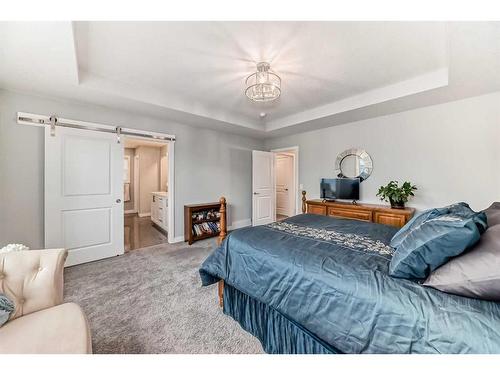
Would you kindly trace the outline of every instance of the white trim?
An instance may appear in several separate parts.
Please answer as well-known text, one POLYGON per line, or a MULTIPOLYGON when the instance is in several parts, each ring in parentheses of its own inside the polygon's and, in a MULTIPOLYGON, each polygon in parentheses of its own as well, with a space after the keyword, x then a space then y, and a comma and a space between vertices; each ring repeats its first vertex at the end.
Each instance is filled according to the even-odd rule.
POLYGON ((183 235, 181 236, 173 237, 171 242, 169 239, 169 243, 175 243, 184 242, 184 237, 183 235))
POLYGON ((151 215, 150 211, 149 213, 138 213, 138 216, 141 217, 147 217, 151 216, 151 215))
POLYGON ((169 243, 173 243, 177 242, 175 235, 175 209, 174 211, 175 203, 175 196, 174 192, 175 186, 175 141, 169 141, 167 150, 168 162, 168 175, 167 184, 168 190, 167 194, 168 204, 167 208, 168 222, 167 238, 169 243))
POLYGON ((130 214, 137 213, 137 210, 133 209, 129 210, 125 210, 124 213, 125 214, 130 214))
POLYGON ((133 201, 134 207, 134 211, 137 212, 139 211, 140 185, 140 181, 139 179, 140 173, 140 163, 139 156, 135 154, 135 149, 134 152, 134 185, 133 189, 134 203, 133 201))
POLYGON ((294 172, 295 176, 294 180, 294 190, 296 193, 296 199, 295 210, 296 214, 301 214, 301 192, 299 188, 299 146, 289 146, 291 147, 286 147, 275 149, 270 150, 270 152, 277 153, 289 151, 293 150, 295 155, 294 158, 294 172))

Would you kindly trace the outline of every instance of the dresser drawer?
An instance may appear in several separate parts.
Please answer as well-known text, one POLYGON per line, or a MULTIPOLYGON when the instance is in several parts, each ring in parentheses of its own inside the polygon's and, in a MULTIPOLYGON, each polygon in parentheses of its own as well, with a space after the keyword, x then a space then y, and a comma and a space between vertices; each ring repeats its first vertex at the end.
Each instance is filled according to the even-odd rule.
POLYGON ((307 213, 321 215, 326 215, 326 206, 322 205, 318 205, 308 204, 307 207, 307 213))
POLYGON ((328 207, 328 216, 343 218, 353 219, 365 221, 372 221, 372 211, 365 211, 358 209, 341 208, 333 207, 328 207))
POLYGON ((388 225, 400 228, 406 224, 406 216, 402 214, 400 215, 392 213, 380 212, 375 212, 374 215, 374 222, 376 223, 388 225))

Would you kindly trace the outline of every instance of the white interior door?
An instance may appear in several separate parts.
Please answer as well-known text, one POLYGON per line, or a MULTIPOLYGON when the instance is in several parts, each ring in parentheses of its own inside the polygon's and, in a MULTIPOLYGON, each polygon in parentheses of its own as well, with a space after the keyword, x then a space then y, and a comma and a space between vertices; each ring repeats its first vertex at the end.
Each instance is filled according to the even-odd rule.
POLYGON ((270 152, 256 151, 252 151, 252 161, 253 165, 252 172, 253 197, 252 212, 252 226, 267 224, 275 221, 275 205, 274 176, 274 154, 270 152))
POLYGON ((293 196, 294 198, 294 160, 292 155, 278 154, 275 156, 276 162, 276 213, 280 215, 293 216, 295 211, 293 196))
POLYGON ((58 127, 55 136, 51 136, 49 127, 45 129, 45 248, 63 247, 69 251, 66 266, 73 265, 122 254, 124 250, 123 223, 123 146, 117 143, 117 135, 101 132, 58 127))

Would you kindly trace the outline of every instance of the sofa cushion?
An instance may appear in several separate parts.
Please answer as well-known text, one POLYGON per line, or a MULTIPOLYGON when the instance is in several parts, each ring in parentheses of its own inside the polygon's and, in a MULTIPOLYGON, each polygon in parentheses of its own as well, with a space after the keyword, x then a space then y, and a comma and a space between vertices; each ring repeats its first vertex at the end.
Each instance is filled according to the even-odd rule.
POLYGON ((469 251, 451 260, 431 273, 423 285, 432 287, 445 292, 475 298, 500 301, 500 203, 496 202, 484 211, 487 217, 489 227, 481 237, 479 242, 469 251))
POLYGON ((78 354, 82 354, 91 353, 91 344, 89 327, 85 316, 79 306, 73 303, 66 303, 57 306, 22 316, 22 317, 12 320, 0 328, 0 353, 23 354, 61 354, 65 353, 78 354))

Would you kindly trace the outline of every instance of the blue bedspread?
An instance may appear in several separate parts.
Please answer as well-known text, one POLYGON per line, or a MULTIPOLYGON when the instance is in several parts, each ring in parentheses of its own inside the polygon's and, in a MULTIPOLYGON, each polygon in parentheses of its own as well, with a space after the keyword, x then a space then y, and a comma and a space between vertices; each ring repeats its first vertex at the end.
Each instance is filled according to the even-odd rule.
POLYGON ((207 258, 200 270, 203 285, 208 285, 222 279, 238 290, 278 311, 296 324, 343 353, 500 353, 500 303, 467 298, 444 293, 408 280, 391 278, 388 274, 388 266, 394 250, 387 245, 397 229, 382 225, 306 214, 296 216, 285 221, 264 226, 242 229, 232 232, 219 248, 207 258))

